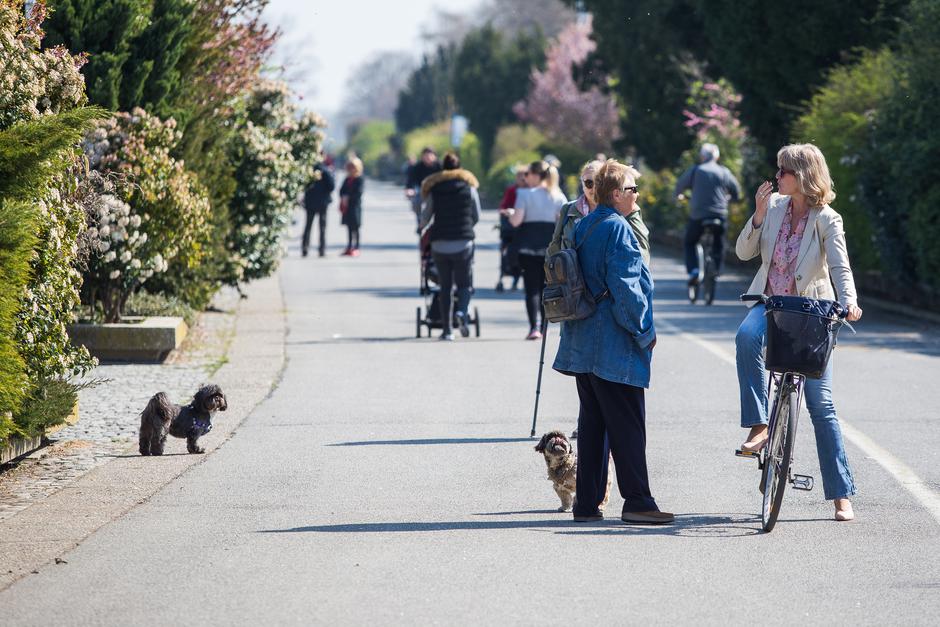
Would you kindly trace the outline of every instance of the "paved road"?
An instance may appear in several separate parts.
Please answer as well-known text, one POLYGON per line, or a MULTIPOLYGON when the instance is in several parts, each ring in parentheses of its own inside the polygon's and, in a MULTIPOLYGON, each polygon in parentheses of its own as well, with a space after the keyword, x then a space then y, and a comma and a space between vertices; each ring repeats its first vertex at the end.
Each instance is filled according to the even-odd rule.
MULTIPOLYGON (((728 361, 743 308, 734 301, 744 277, 728 277, 713 308, 691 307, 683 300, 680 266, 673 257, 655 256, 659 335, 648 402, 650 463, 654 493, 662 507, 677 512, 677 525, 665 528, 630 527, 613 520, 578 526, 554 510, 558 503, 528 436, 539 344, 522 340, 527 330, 521 295, 494 293, 497 261, 493 215, 481 226, 476 277, 483 337, 449 343, 414 338, 418 275, 411 216, 396 190, 371 182, 366 193, 362 257, 340 258, 342 237, 334 225, 329 257, 301 259, 294 245, 280 275, 288 309, 288 363, 279 386, 220 449, 127 515, 96 532, 59 565, 51 565, 0 593, 4 624, 271 623, 520 624, 761 621, 773 624, 935 624, 940 611, 940 519, 929 508, 940 490, 940 420, 930 401, 940 375, 940 335, 935 329, 867 313, 856 337, 847 337, 835 354, 837 408, 855 434, 847 449, 859 487, 855 523, 837 524, 820 491, 788 494, 780 522, 772 534, 759 534, 758 472, 752 463, 732 457, 739 440, 735 373, 728 361)), ((544 380, 540 430, 574 427, 577 405, 572 381, 549 371, 544 380)), ((805 415, 798 443, 800 469, 819 477, 810 425, 805 415)), ((608 512, 618 514, 622 499, 614 495, 608 512)))

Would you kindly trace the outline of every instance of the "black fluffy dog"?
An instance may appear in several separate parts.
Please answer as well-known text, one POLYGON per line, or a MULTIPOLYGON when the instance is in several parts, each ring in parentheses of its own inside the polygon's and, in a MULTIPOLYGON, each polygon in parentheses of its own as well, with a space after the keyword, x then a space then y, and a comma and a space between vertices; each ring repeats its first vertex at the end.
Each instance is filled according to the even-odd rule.
POLYGON ((141 455, 163 455, 167 434, 180 438, 186 438, 188 452, 194 454, 204 452, 204 448, 198 447, 198 439, 211 430, 211 419, 216 411, 226 411, 227 401, 219 385, 209 384, 198 390, 190 404, 182 406, 171 403, 165 393, 161 392, 153 396, 140 416, 141 420, 139 439, 139 450, 141 455))

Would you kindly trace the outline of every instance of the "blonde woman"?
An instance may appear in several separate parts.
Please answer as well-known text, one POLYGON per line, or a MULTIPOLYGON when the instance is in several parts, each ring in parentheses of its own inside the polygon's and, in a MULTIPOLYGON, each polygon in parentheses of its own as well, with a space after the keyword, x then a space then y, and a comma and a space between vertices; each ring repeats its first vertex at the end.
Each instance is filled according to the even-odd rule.
POLYGON ((348 228, 348 247, 341 255, 359 257, 360 237, 359 233, 362 221, 363 165, 359 157, 351 157, 345 165, 346 177, 340 189, 340 210, 342 214, 342 224, 348 228))
MULTIPOLYGON (((828 205, 835 197, 829 171, 821 151, 811 143, 784 146, 777 154, 778 170, 776 174, 778 193, 774 193, 772 183, 766 180, 756 192, 756 211, 737 238, 736 253, 741 260, 748 260, 760 256, 762 263, 747 293, 800 296, 839 301, 849 309, 848 321, 861 319, 841 216, 828 205)), ((836 520, 845 521, 855 518, 849 497, 856 492, 832 398, 832 362, 821 379, 805 379, 806 403, 813 423, 826 500, 834 501, 836 520)), ((737 369, 741 396, 741 426, 751 429, 742 450, 761 450, 767 443, 768 402, 763 353, 766 333, 765 306, 759 303, 753 306, 740 326, 736 338, 737 369)))

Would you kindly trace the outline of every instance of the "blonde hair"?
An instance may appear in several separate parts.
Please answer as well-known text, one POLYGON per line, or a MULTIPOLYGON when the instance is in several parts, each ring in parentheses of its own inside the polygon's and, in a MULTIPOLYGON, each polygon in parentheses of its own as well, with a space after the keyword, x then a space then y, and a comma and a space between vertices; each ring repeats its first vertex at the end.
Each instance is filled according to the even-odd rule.
POLYGON ((636 181, 642 174, 632 166, 623 164, 613 159, 608 159, 595 174, 595 196, 599 203, 613 207, 613 192, 624 187, 628 177, 632 177, 636 181))
POLYGON ((836 198, 832 179, 824 157, 819 148, 812 144, 788 144, 777 152, 778 167, 794 171, 801 193, 806 196, 810 207, 817 207, 829 204, 836 198))
POLYGON ((604 162, 600 160, 595 159, 587 162, 581 167, 580 174, 583 176, 585 172, 591 170, 596 174, 604 164, 604 162))
POLYGON ((554 192, 560 192, 560 175, 558 169, 553 165, 549 165, 546 178, 548 191, 554 192))
POLYGON ((347 162, 347 167, 351 167, 355 176, 362 176, 364 168, 362 161, 357 157, 351 157, 347 162))

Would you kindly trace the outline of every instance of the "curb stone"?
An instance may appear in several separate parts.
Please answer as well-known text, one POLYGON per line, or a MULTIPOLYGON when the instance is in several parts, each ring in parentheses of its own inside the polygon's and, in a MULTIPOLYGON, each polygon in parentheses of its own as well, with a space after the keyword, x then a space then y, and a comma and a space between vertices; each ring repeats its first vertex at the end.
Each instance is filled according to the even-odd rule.
POLYGON ((226 441, 251 412, 270 392, 279 380, 285 361, 286 314, 278 276, 276 275, 248 285, 246 289, 249 298, 239 303, 234 335, 226 360, 213 377, 226 393, 229 408, 213 425, 213 429, 201 442, 206 448, 206 455, 185 455, 185 441, 172 438, 167 443, 167 455, 160 457, 142 457, 133 452, 94 469, 57 492, 39 501, 0 524, 0 590, 7 588, 18 579, 51 565, 92 533, 149 499, 152 495, 193 466, 202 462, 226 441))

